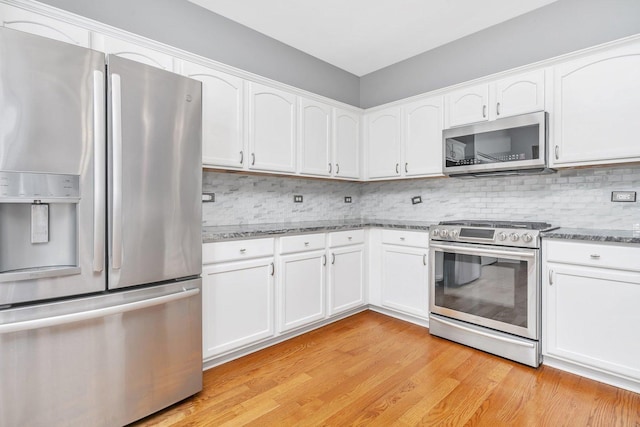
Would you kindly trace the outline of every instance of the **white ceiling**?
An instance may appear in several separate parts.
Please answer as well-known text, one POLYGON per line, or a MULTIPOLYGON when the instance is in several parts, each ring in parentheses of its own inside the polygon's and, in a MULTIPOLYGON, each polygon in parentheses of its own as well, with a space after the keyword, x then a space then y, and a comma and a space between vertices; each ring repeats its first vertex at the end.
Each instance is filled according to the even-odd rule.
POLYGON ((558 0, 328 0, 314 1, 308 0, 188 0, 194 3, 356 75, 361 76, 541 7, 558 0))

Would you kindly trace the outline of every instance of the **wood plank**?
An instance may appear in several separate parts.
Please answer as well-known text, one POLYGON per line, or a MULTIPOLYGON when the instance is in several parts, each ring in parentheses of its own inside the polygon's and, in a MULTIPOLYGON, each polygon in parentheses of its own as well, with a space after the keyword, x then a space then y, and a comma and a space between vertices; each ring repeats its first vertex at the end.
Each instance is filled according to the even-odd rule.
POLYGON ((439 338, 430 336, 425 328, 370 311, 366 311, 205 372, 203 392, 134 424, 138 426, 182 426, 242 425, 259 426, 303 425, 331 425, 412 426, 420 424, 485 426, 572 425, 640 426, 640 395, 544 366, 535 369, 439 338))

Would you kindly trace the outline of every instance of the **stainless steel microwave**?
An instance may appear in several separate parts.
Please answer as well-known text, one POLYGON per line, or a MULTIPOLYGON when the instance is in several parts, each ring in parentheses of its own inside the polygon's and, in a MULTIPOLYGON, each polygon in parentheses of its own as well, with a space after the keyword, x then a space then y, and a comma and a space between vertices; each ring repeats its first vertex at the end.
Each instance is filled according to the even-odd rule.
POLYGON ((543 111, 443 130, 444 153, 443 160, 443 171, 446 175, 455 176, 469 176, 500 175, 543 173, 553 172, 547 165, 547 113, 543 111))

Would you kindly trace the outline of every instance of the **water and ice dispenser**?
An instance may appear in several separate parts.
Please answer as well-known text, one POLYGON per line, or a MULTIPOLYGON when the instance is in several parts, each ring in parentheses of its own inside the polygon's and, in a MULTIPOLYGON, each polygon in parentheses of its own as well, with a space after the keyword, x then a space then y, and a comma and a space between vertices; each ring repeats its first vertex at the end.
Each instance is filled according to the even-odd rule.
POLYGON ((73 175, 0 171, 0 282, 15 281, 72 274, 80 271, 78 263, 78 204, 80 200, 79 175, 73 175))

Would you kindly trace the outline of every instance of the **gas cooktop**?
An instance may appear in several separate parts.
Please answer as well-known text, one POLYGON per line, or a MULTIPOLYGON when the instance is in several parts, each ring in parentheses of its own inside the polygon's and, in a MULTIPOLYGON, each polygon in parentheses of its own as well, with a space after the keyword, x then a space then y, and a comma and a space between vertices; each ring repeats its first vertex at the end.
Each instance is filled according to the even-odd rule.
POLYGON ((544 222, 516 221, 492 220, 452 220, 450 221, 441 221, 438 225, 454 225, 468 227, 472 227, 502 229, 520 229, 544 231, 552 230, 557 228, 548 223, 544 222))

